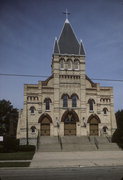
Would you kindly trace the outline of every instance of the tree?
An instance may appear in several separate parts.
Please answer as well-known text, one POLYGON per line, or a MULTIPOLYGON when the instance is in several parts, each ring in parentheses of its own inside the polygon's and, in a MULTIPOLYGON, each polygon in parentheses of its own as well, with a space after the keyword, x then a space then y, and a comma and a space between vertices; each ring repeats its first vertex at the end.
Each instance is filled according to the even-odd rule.
POLYGON ((118 110, 120 111, 117 111, 115 115, 116 115, 117 126, 119 130, 120 129, 123 130, 123 110, 118 110))
POLYGON ((116 116, 117 128, 112 137, 112 141, 118 143, 120 147, 122 147, 123 149, 123 110, 118 110, 115 115, 116 116))
POLYGON ((13 108, 13 106, 10 101, 7 101, 3 99, 4 100, 0 100, 0 135, 11 135, 15 136, 16 135, 16 131, 18 118, 18 112, 16 108, 13 108))

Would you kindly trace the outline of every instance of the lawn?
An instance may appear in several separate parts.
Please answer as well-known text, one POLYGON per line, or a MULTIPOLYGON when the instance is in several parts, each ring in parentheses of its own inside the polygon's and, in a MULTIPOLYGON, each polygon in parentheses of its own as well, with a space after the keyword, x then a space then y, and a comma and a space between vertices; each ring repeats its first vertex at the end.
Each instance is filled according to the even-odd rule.
POLYGON ((31 160, 32 159, 35 152, 33 151, 29 152, 21 152, 7 153, 0 153, 0 160, 31 160))
POLYGON ((0 168, 3 167, 29 167, 30 163, 31 162, 0 162, 0 168))

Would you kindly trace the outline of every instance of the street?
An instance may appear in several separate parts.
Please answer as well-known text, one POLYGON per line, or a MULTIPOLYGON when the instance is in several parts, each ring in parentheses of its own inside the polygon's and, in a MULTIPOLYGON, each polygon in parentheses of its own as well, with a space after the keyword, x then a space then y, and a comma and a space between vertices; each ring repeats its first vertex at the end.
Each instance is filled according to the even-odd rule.
POLYGON ((30 168, 15 168, 17 169, 12 168, 0 169, 0 180, 123 180, 123 166, 119 167, 85 167, 67 168, 46 168, 42 169, 36 168, 38 169, 30 168))

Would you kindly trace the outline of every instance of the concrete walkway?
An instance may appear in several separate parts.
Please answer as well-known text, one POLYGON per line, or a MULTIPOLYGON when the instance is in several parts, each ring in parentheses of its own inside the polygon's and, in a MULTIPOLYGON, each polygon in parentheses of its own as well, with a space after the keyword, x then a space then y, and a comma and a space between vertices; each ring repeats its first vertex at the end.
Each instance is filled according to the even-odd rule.
POLYGON ((31 168, 47 168, 64 167, 81 167, 100 166, 123 166, 123 151, 93 151, 89 152, 36 152, 30 165, 31 168))

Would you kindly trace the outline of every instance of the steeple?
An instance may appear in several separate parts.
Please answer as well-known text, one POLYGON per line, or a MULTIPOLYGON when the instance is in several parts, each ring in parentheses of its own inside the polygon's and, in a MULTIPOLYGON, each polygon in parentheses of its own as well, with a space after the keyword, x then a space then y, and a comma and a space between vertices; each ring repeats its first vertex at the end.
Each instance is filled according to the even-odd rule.
POLYGON ((79 43, 74 32, 68 19, 69 18, 66 18, 62 31, 58 40, 56 41, 55 42, 54 50, 54 54, 66 54, 71 55, 69 54, 77 55, 81 55, 85 56, 84 48, 83 47, 82 43, 83 42, 79 43))

